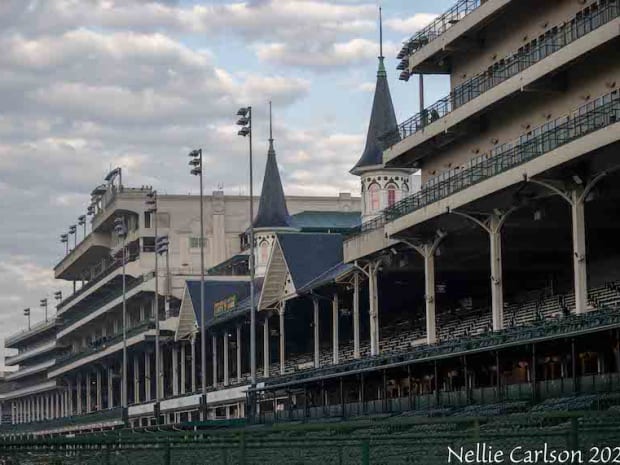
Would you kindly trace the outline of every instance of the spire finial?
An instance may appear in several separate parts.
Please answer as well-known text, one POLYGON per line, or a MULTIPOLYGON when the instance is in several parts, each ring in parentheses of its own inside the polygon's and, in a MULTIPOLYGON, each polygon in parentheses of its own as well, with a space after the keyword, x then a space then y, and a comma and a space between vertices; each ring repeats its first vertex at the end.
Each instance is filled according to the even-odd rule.
POLYGON ((377 77, 386 77, 386 73, 384 64, 383 47, 383 40, 382 17, 382 9, 383 8, 379 7, 379 37, 380 53, 378 58, 379 60, 379 65, 377 77))
POLYGON ((383 53, 383 39, 382 20, 382 9, 383 8, 379 7, 379 22, 380 42, 380 54, 379 58, 382 59, 384 58, 383 53))
POLYGON ((272 128, 272 103, 273 102, 269 101, 269 124, 270 136, 269 141, 271 142, 273 141, 272 128))

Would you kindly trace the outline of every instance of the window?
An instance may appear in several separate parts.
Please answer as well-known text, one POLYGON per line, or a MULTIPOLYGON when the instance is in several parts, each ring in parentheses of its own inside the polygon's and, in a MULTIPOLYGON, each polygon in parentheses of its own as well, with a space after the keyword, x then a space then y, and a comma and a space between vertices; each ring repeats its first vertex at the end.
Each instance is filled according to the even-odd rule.
POLYGON ((370 210, 372 211, 376 211, 380 209, 379 189, 379 185, 377 184, 373 184, 368 187, 370 210))
POLYGON ((266 264, 269 258, 269 245, 268 241, 264 240, 266 241, 262 241, 259 247, 260 252, 259 259, 259 263, 262 264, 266 264))
MULTIPOLYGON (((191 249, 196 249, 201 247, 200 239, 202 239, 199 237, 190 237, 189 240, 189 244, 191 249)), ((204 238, 204 246, 206 249, 207 243, 207 238, 204 238)))
POLYGON ((389 184, 387 188, 387 206, 390 207, 394 205, 397 201, 397 186, 394 184, 389 184))
POLYGON ((149 212, 145 212, 144 215, 144 227, 147 228, 151 228, 151 213, 149 212))
POLYGON ((155 250, 155 237, 144 237, 143 240, 143 252, 154 252, 155 250))

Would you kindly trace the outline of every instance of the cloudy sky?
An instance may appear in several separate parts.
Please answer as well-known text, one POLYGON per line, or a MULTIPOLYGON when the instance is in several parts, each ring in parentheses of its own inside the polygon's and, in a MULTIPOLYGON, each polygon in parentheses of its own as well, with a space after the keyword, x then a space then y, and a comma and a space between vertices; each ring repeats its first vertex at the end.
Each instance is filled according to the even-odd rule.
MULTIPOLYGON (((242 104, 255 107, 256 172, 260 174, 256 188, 260 187, 268 136, 265 120, 270 98, 274 106, 274 136, 285 188, 288 194, 336 194, 341 191, 358 192, 358 179, 347 173, 362 151, 374 87, 378 53, 377 4, 376 0, 249 0, 243 4, 217 0, 0 0, 0 243, 0 339, 25 325, 22 308, 33 307, 33 322, 41 318, 38 300, 63 286, 53 280, 51 269, 64 250, 57 237, 85 211, 91 190, 113 166, 122 166, 126 185, 151 184, 164 193, 196 193, 196 181, 188 174, 186 154, 193 147, 203 147, 206 154, 206 192, 222 186, 228 194, 247 193, 246 143, 235 135, 235 111, 242 104)), ((451 5, 453 0, 383 0, 386 63, 398 119, 412 115, 418 106, 416 81, 398 82, 396 54, 403 39, 451 5)), ((444 78, 427 79, 427 104, 444 95, 448 87, 444 78)))

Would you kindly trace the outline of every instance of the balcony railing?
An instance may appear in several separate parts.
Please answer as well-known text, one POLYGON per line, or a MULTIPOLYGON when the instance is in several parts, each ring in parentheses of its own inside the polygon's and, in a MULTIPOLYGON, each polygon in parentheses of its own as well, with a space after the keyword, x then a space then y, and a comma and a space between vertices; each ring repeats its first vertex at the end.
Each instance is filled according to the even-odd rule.
POLYGON ((14 425, 10 424, 0 426, 0 434, 9 434, 32 433, 43 430, 64 429, 69 429, 76 428, 83 425, 89 425, 113 421, 117 421, 121 422, 123 417, 123 409, 119 407, 112 409, 103 410, 96 412, 81 415, 77 415, 49 420, 44 420, 18 424, 14 425))
POLYGON ((408 55, 411 55, 447 31, 451 27, 480 6, 482 0, 460 0, 447 11, 415 34, 406 42, 398 56, 401 59, 408 55))
POLYGON ((266 387, 279 386, 330 376, 385 366, 417 361, 449 355, 453 356, 469 351, 483 349, 490 351, 508 345, 523 345, 538 339, 552 339, 564 337, 572 334, 593 331, 605 326, 620 326, 620 309, 616 307, 604 307, 599 310, 584 314, 574 314, 562 318, 535 322, 527 326, 509 328, 499 331, 447 340, 434 345, 422 345, 398 352, 387 353, 372 357, 314 369, 310 369, 282 376, 266 379, 265 383, 266 387))
MULTIPOLYGON (((566 46, 607 23, 620 16, 620 6, 617 1, 612 0, 587 15, 581 15, 559 27, 550 29, 543 39, 539 39, 522 48, 516 53, 499 61, 485 72, 475 76, 456 87, 446 96, 400 124, 398 130, 401 140, 409 137, 484 93, 566 46)), ((387 142, 393 140, 395 131, 393 129, 381 137, 387 142)))
MULTIPOLYGON (((123 340, 122 330, 120 333, 110 336, 103 337, 89 344, 89 346, 78 352, 71 352, 61 356, 56 359, 55 369, 65 366, 73 362, 86 356, 91 355, 104 350, 114 345, 123 340)), ((126 338, 129 338, 144 332, 155 328, 155 320, 150 320, 141 323, 127 330, 126 338)))
MULTIPOLYGON (((90 303, 87 310, 82 312, 76 312, 76 314, 69 317, 62 317, 61 320, 62 328, 65 328, 97 311, 118 297, 122 296, 122 287, 118 286, 120 288, 112 290, 108 293, 100 298, 90 303)), ((126 284, 126 293, 145 282, 153 276, 153 273, 151 272, 134 279, 126 284)))
MULTIPOLYGON (((112 260, 105 266, 94 267, 94 276, 83 286, 74 293, 66 298, 59 304, 58 309, 62 309, 75 299, 90 289, 96 284, 113 272, 122 266, 122 261, 118 260, 112 260)), ((139 258, 139 254, 132 254, 127 258, 127 263, 133 262, 139 258)))
POLYGON ((25 329, 13 334, 5 339, 5 347, 10 348, 17 343, 22 340, 31 335, 37 334, 43 330, 53 327, 56 323, 56 319, 57 318, 53 317, 46 321, 41 321, 32 325, 29 329, 25 329))
POLYGON ((487 158, 482 158, 480 162, 466 169, 454 171, 452 175, 439 182, 428 183, 419 191, 403 199, 392 206, 385 209, 379 217, 360 226, 359 232, 373 230, 399 218, 456 193, 464 189, 540 156, 576 139, 602 128, 620 121, 620 94, 614 92, 598 99, 602 103, 586 112, 576 111, 571 118, 564 117, 557 120, 557 124, 548 124, 551 129, 534 136, 522 136, 521 141, 501 152, 487 158))

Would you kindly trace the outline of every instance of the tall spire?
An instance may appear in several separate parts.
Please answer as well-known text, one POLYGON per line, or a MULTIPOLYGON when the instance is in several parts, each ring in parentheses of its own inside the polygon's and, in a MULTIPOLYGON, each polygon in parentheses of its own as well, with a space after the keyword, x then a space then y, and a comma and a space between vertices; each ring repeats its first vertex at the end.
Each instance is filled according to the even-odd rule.
POLYGON ((272 105, 269 101, 269 145, 266 165, 261 194, 258 211, 253 224, 254 228, 284 227, 288 227, 290 218, 282 185, 279 172, 274 145, 272 121, 272 105))
POLYGON ((366 168, 372 167, 376 167, 383 164, 382 153, 385 148, 395 142, 392 137, 386 140, 382 137, 393 131, 396 139, 397 122, 387 79, 387 73, 384 66, 383 45, 382 14, 382 9, 379 7, 379 37, 380 53, 378 58, 379 62, 376 85, 370 121, 368 128, 366 143, 364 151, 356 165, 352 168, 350 172, 357 175, 361 174, 366 168))
POLYGON ((382 9, 383 8, 379 7, 379 32, 380 38, 379 36, 380 53, 378 58, 379 62, 379 66, 377 76, 380 77, 384 76, 387 77, 387 75, 384 64, 383 47, 383 39, 382 16, 382 9))

